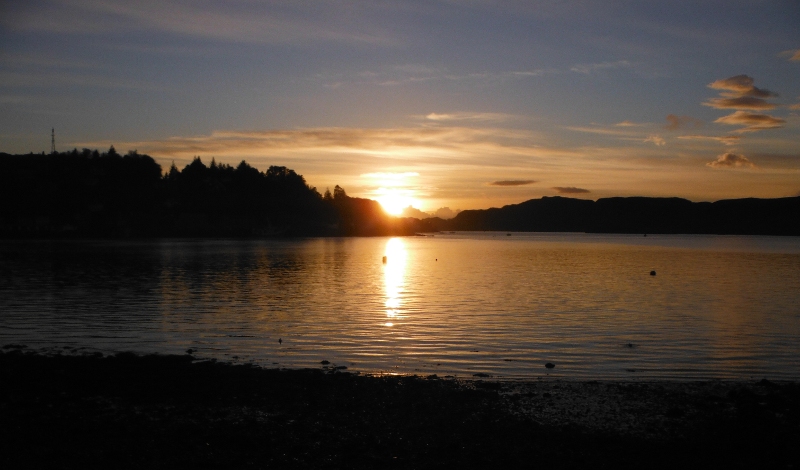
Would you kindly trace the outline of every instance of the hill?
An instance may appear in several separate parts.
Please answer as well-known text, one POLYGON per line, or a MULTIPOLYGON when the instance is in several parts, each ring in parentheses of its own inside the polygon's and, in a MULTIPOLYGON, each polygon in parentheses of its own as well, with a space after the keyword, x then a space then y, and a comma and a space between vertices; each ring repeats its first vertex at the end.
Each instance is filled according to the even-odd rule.
POLYGON ((622 197, 604 198, 596 201, 566 198, 557 196, 531 200, 518 204, 484 210, 473 210, 463 211, 446 224, 449 230, 543 231, 554 232, 631 233, 775 235, 800 235, 800 197, 769 199, 748 198, 713 202, 693 202, 679 198, 622 197))

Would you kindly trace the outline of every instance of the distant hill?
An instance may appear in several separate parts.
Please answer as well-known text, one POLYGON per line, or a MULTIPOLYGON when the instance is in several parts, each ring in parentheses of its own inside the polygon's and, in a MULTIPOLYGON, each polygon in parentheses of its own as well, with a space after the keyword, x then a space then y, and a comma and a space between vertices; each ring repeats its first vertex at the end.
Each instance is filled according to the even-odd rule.
POLYGON ((48 154, 9 155, 0 152, 0 238, 142 237, 230 237, 407 235, 446 230, 548 231, 567 232, 800 235, 800 197, 773 199, 742 199, 695 203, 684 199, 632 197, 600 199, 596 201, 558 197, 545 197, 499 208, 463 211, 450 220, 439 218, 392 217, 374 200, 349 197, 339 185, 322 195, 293 170, 275 165, 262 172, 243 161, 236 167, 212 161, 208 167, 198 157, 181 170, 173 166, 165 172, 151 157, 134 151, 120 156, 113 147, 105 152, 87 150, 48 154))
POLYGON ((708 234, 784 235, 800 236, 800 197, 769 199, 748 198, 713 202, 693 202, 678 198, 623 197, 605 198, 596 201, 566 198, 557 196, 531 200, 518 204, 483 210, 471 210, 463 211, 445 225, 447 230, 475 230, 613 233, 708 234))

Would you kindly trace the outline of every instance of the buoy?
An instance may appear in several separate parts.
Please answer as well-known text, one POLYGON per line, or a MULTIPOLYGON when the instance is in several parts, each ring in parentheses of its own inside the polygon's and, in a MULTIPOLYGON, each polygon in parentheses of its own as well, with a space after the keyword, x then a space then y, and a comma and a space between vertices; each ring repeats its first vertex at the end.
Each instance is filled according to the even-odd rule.
POLYGON ((652 276, 656 276, 656 271, 652 270, 654 271, 650 271, 650 275, 652 276))
POLYGON ((386 264, 387 262, 387 256, 383 256, 382 259, 383 264, 386 264))

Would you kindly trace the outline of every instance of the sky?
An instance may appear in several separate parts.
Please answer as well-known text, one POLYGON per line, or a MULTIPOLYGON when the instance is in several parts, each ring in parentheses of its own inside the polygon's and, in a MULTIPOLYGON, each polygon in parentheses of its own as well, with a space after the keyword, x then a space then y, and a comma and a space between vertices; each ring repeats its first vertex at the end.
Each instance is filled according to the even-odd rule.
POLYGON ((49 152, 54 127, 57 151, 91 148, 146 152, 167 169, 174 162, 180 169, 198 155, 203 161, 235 165, 244 160, 264 172, 271 164, 292 168, 321 192, 340 184, 349 195, 382 200, 389 207, 413 206, 424 211, 489 208, 554 195, 592 199, 619 196, 683 197, 697 202, 746 197, 774 198, 800 195, 800 5, 795 1, 492 1, 488 0, 360 1, 208 1, 0 0, 0 153, 49 152))

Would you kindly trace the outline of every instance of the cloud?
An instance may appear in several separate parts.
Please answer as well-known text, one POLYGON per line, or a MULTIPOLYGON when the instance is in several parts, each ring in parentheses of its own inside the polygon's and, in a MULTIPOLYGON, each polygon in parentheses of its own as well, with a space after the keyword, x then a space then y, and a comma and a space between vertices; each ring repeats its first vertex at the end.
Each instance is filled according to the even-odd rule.
POLYGON ((797 49, 793 50, 789 50, 781 52, 779 55, 788 57, 788 61, 800 61, 800 49, 797 49))
POLYGON ((752 163, 749 159, 742 155, 731 153, 725 153, 718 156, 716 160, 706 163, 706 166, 714 168, 737 168, 742 169, 751 168, 756 168, 756 165, 752 163))
POLYGON ((525 77, 535 77, 542 76, 549 72, 546 70, 531 70, 529 71, 517 71, 509 72, 510 76, 525 77))
POLYGON ((746 75, 738 75, 733 77, 714 81, 708 85, 709 88, 722 90, 721 95, 725 97, 737 98, 738 97, 751 97, 764 98, 775 97, 779 95, 764 89, 760 89, 754 86, 754 79, 746 75))
POLYGON ((739 109, 762 110, 775 109, 776 105, 768 102, 763 99, 750 96, 740 96, 742 97, 728 98, 712 98, 701 104, 718 109, 739 109))
POLYGON ((415 177, 420 175, 416 172, 403 172, 399 173, 389 172, 376 172, 374 173, 370 173, 360 174, 361 177, 377 179, 400 180, 410 177, 415 177))
POLYGON ((686 135, 684 136, 679 136, 678 139, 687 140, 710 140, 717 141, 726 145, 734 145, 740 141, 741 137, 739 136, 730 135, 722 136, 716 136, 694 135, 686 135))
POLYGON ((680 129, 686 127, 701 127, 704 123, 698 119, 687 116, 679 116, 672 114, 666 115, 667 124, 663 127, 668 130, 675 130, 680 129))
POLYGON ((587 74, 587 75, 599 70, 610 69, 625 68, 630 67, 630 63, 624 59, 619 61, 611 62, 606 62, 590 64, 580 64, 573 66, 570 70, 578 73, 587 74))
POLYGON ((719 98, 712 98, 702 104, 717 109, 738 109, 732 114, 718 118, 713 122, 728 125, 745 126, 734 132, 752 132, 782 127, 787 122, 780 118, 765 114, 750 113, 744 110, 756 111, 760 110, 773 109, 777 106, 767 102, 764 98, 779 96, 775 93, 755 87, 753 78, 746 75, 739 75, 715 81, 708 85, 709 88, 721 90, 719 98))
POLYGON ((92 34, 114 32, 147 31, 244 43, 297 44, 313 41, 329 41, 368 44, 391 44, 396 41, 387 30, 369 20, 371 14, 386 8, 381 6, 365 6, 363 14, 341 14, 341 7, 334 4, 306 4, 302 2, 273 5, 267 2, 239 2, 235 6, 230 2, 137 1, 131 2, 120 0, 72 0, 42 5, 38 2, 19 2, 22 6, 16 7, 9 18, 0 18, 0 24, 14 30, 80 34, 92 34))
POLYGON ((489 185, 496 186, 519 186, 528 185, 538 182, 534 180, 500 180, 489 183, 489 185))
MULTIPOLYGON (((613 129, 605 127, 596 127, 574 126, 566 126, 565 129, 578 132, 602 135, 625 137, 634 136, 638 134, 630 130, 622 129, 613 129)), ((631 127, 629 126, 615 126, 616 127, 631 127)))
POLYGON ((783 127, 786 121, 783 119, 764 114, 756 114, 743 111, 736 111, 735 113, 719 118, 713 122, 730 125, 746 126, 735 132, 750 132, 783 127))
POLYGON ((631 121, 627 120, 623 121, 615 124, 615 126, 620 127, 641 127, 645 125, 646 124, 635 123, 631 121))
POLYGON ((513 116, 507 114, 499 113, 462 112, 458 112, 456 113, 431 113, 425 116, 425 119, 435 121, 505 121, 511 118, 513 116))
POLYGON ((666 143, 664 139, 658 135, 652 134, 654 135, 650 135, 643 141, 646 142, 651 142, 655 144, 657 146, 664 146, 666 143))
POLYGON ((590 191, 586 189, 574 187, 555 187, 551 188, 556 191, 560 194, 579 194, 590 193, 590 191))

